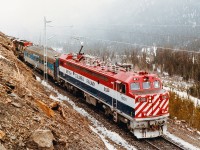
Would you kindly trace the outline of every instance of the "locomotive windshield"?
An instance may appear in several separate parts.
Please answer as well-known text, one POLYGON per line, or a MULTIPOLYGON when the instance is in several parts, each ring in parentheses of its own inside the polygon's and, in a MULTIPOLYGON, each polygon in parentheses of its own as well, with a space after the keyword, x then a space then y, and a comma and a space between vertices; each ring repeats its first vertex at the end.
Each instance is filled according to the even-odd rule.
POLYGON ((150 87, 150 82, 143 82, 143 89, 149 89, 150 87))
POLYGON ((160 88, 160 82, 158 81, 154 81, 154 82, 153 86, 154 84, 154 88, 160 88))
POLYGON ((147 90, 152 89, 150 90, 155 89, 160 89, 161 88, 161 84, 159 80, 154 80, 156 81, 152 81, 138 82, 132 82, 130 85, 130 90, 134 91, 138 91, 139 89, 139 91, 143 89, 143 90, 147 90))
POLYGON ((140 88, 140 87, 139 83, 133 82, 135 83, 131 83, 131 90, 139 90, 140 88))

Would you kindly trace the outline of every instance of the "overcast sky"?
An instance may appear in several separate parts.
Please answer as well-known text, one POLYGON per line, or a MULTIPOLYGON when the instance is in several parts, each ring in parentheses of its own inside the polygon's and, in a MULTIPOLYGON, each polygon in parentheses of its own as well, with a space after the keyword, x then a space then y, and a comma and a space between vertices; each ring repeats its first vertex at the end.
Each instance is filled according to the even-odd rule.
MULTIPOLYGON (((151 23, 152 27, 148 31, 143 28, 139 32, 144 32, 145 34, 156 29, 154 32, 162 34, 169 32, 162 29, 169 29, 162 25, 169 24, 175 25, 190 24, 198 24, 196 18, 199 18, 199 11, 200 4, 199 0, 0 0, 0 31, 6 34, 35 42, 39 40, 40 35, 43 36, 44 20, 44 16, 46 16, 47 20, 51 20, 50 25, 55 27, 47 28, 48 37, 53 34, 57 35, 56 38, 59 39, 59 35, 65 36, 69 33, 77 34, 99 38, 105 38, 110 36, 110 40, 115 40, 115 33, 119 34, 118 36, 122 37, 122 31, 129 30, 127 31, 132 33, 133 29, 137 30, 136 26, 129 26, 132 24, 145 24, 148 28, 151 23), (65 26, 73 26, 72 28, 68 27, 62 27, 65 26), (195 9, 190 12, 191 8, 195 8, 195 9), (162 24, 158 27, 153 25, 158 25, 162 24), (118 31, 115 30, 117 25, 118 31), (105 29, 103 32, 102 28, 105 29)), ((129 33, 124 35, 130 37, 129 33)), ((138 34, 143 35, 143 33, 138 34)))
POLYGON ((51 25, 58 26, 66 26, 70 25, 79 26, 99 24, 112 24, 120 23, 121 19, 125 19, 130 20, 134 18, 126 17, 130 15, 129 11, 133 12, 138 10, 142 10, 145 6, 149 0, 139 0, 141 1, 135 0, 0 0, 0 30, 6 34, 11 35, 18 37, 25 37, 29 36, 33 33, 38 33, 38 34, 42 31, 43 27, 43 19, 45 15, 48 20, 52 21, 51 25))
POLYGON ((99 19, 106 21, 106 17, 104 11, 111 8, 115 4, 113 0, 1 0, 0 17, 0 30, 6 34, 16 36, 20 36, 24 35, 33 33, 42 31, 43 27, 43 19, 45 15, 48 20, 52 20, 51 25, 61 26, 76 25, 83 25, 86 23, 94 24, 92 23, 100 23, 99 19))

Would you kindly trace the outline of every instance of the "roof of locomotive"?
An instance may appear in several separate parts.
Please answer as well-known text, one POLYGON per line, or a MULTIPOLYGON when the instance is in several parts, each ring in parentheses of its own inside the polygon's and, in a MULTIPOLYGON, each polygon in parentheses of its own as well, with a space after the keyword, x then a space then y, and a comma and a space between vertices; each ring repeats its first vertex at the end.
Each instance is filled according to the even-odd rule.
MULTIPOLYGON (((44 54, 44 47, 42 46, 33 45, 33 46, 26 47, 26 49, 24 50, 28 51, 39 54, 39 55, 43 56, 44 54)), ((56 57, 60 57, 61 53, 57 52, 51 48, 47 48, 47 56, 50 58, 54 59, 56 57)))
MULTIPOLYGON (((95 65, 87 65, 84 59, 81 59, 79 62, 78 59, 73 59, 73 54, 64 54, 60 56, 60 58, 67 61, 82 67, 93 71, 99 74, 116 79, 120 81, 121 82, 129 83, 133 81, 134 78, 142 78, 146 76, 155 78, 158 76, 154 74, 149 74, 145 72, 137 72, 130 70, 132 71, 126 71, 126 69, 122 67, 119 67, 119 71, 117 73, 113 71, 109 71, 108 66, 105 65, 103 70, 101 66, 102 65, 93 66, 95 65), (72 57, 69 57, 70 56, 72 57)), ((81 55, 84 57, 88 57, 88 55, 81 55)), ((95 57, 91 56, 91 58, 95 59, 95 57)))

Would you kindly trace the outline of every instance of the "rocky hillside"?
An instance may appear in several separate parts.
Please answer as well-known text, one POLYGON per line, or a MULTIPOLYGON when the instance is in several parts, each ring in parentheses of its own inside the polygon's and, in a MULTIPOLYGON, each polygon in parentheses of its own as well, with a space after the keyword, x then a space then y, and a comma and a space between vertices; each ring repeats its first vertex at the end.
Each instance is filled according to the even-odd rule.
POLYGON ((58 150, 67 149, 106 149, 104 144, 98 136, 90 130, 88 121, 73 110, 70 106, 60 102, 56 102, 50 99, 48 95, 55 94, 46 89, 38 82, 36 80, 31 70, 24 64, 15 57, 11 42, 4 34, 0 32, 0 150, 11 149, 19 150, 42 149, 60 149, 58 150))

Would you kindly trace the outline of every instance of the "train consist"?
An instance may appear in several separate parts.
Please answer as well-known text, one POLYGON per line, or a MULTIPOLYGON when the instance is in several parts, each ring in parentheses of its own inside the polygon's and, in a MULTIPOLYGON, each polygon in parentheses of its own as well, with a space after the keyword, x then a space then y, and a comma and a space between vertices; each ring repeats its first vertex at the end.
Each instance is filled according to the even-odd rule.
MULTIPOLYGON (((130 131, 138 138, 153 138, 165 134, 167 129, 167 119, 169 115, 168 111, 169 105, 169 93, 162 88, 162 84, 159 78, 154 74, 149 74, 146 72, 134 72, 132 66, 133 65, 121 64, 112 65, 111 63, 106 63, 95 57, 81 53, 82 47, 78 53, 61 54, 48 48, 47 52, 48 60, 47 66, 48 74, 50 76, 63 87, 67 90, 71 91, 74 93, 81 92, 87 102, 95 106, 101 106, 107 115, 112 115, 115 122, 121 122, 125 123, 130 131)), ((24 49, 24 61, 43 71, 44 65, 43 48, 38 46, 29 46, 24 49)))

